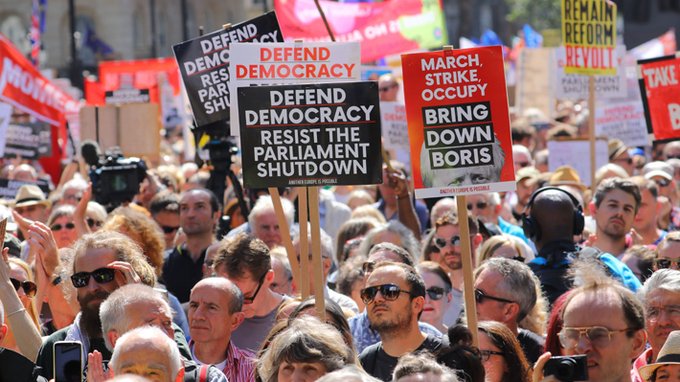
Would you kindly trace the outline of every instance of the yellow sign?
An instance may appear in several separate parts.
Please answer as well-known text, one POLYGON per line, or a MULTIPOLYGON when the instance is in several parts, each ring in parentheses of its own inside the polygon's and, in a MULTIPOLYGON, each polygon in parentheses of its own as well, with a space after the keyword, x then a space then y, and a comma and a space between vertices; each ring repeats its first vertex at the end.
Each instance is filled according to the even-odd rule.
POLYGON ((570 74, 601 75, 615 75, 617 62, 615 53, 616 41, 616 6, 613 2, 606 0, 562 0, 561 6, 562 10, 562 36, 564 47, 566 51, 566 60, 565 73, 570 74))

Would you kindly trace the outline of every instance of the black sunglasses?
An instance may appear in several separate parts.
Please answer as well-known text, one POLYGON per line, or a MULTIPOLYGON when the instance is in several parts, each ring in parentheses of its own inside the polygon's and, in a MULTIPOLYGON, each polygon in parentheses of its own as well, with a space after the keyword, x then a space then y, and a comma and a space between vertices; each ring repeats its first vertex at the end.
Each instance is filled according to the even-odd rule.
POLYGON ((476 303, 481 303, 486 299, 502 302, 507 303, 515 303, 515 301, 493 296, 487 294, 481 290, 475 288, 474 293, 475 295, 475 299, 476 303))
POLYGON ((451 237, 448 241, 444 238, 434 237, 432 242, 438 249, 442 249, 446 247, 449 241, 452 246, 460 246, 461 242, 461 237, 456 235, 451 237))
POLYGON ((397 299, 401 293, 404 293, 413 296, 410 291, 401 290, 397 285, 393 284, 384 284, 375 286, 367 287, 361 290, 360 295, 363 302, 367 305, 371 303, 376 296, 379 291, 384 299, 388 301, 393 301, 397 299))
POLYGON ((670 185, 671 181, 667 179, 663 178, 659 179, 655 179, 654 182, 660 187, 666 187, 670 185))
POLYGON ((680 258, 675 259, 661 258, 658 258, 653 260, 658 269, 665 269, 669 268, 674 264, 675 264, 676 268, 680 268, 680 258))
POLYGON ((74 223, 69 222, 64 225, 59 224, 55 224, 49 228, 53 231, 59 231, 63 228, 70 230, 76 229, 74 223))
POLYGON ((177 231, 180 227, 178 226, 174 227, 170 226, 166 226, 162 225, 161 227, 162 231, 166 234, 169 234, 177 231))
POLYGON ((244 297, 243 300, 243 304, 249 305, 253 303, 259 292, 262 286, 264 279, 267 274, 267 272, 265 272, 260 278, 258 282, 258 285, 255 291, 251 297, 244 297))
POLYGON ((37 289, 37 287, 35 283, 31 281, 20 281, 13 278, 9 278, 15 290, 18 292, 19 289, 22 288, 25 294, 29 297, 34 297, 36 293, 37 289))
POLYGON ((113 281, 115 274, 115 270, 111 268, 100 268, 90 272, 80 272, 73 275, 71 277, 72 282, 75 288, 82 288, 87 286, 89 282, 90 276, 99 284, 105 284, 113 281))
POLYGON ((87 218, 86 221, 89 228, 100 227, 102 226, 102 222, 100 221, 95 220, 91 218, 87 218))
MULTIPOLYGON (((489 203, 480 201, 480 202, 475 203, 474 206, 476 206, 477 209, 486 209, 489 203)), ((472 203, 468 203, 467 205, 467 209, 470 210, 474 209, 473 208, 473 204, 472 203)))
POLYGON ((427 289, 426 288, 426 293, 429 298, 434 301, 437 301, 443 298, 446 293, 449 292, 445 289, 440 287, 431 287, 427 289))

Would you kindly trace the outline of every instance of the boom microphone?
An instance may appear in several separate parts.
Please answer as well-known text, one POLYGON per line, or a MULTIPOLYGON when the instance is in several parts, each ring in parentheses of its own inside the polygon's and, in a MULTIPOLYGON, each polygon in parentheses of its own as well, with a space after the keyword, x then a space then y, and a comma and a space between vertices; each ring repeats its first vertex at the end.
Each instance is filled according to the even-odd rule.
POLYGON ((90 140, 86 140, 81 143, 80 151, 82 157, 89 166, 98 166, 100 162, 101 151, 97 142, 90 140))

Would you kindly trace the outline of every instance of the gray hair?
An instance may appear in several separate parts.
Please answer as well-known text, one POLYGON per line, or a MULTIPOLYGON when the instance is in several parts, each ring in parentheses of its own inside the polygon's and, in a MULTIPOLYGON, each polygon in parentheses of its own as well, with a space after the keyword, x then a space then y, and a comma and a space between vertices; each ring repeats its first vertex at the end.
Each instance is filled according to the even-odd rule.
POLYGON ((502 277, 502 281, 498 284, 497 289, 500 290, 511 291, 513 296, 512 300, 517 302, 520 308, 519 314, 516 321, 518 322, 525 318, 535 305, 537 298, 537 291, 536 284, 538 281, 532 270, 525 264, 512 259, 495 257, 488 259, 477 268, 474 273, 475 279, 485 270, 496 272, 502 277))
POLYGON ((115 330, 121 335, 131 329, 131 325, 128 315, 128 310, 131 304, 144 303, 158 304, 172 316, 172 310, 168 303, 159 292, 149 286, 134 283, 122 286, 110 294, 108 298, 101 304, 99 314, 101 322, 103 336, 107 349, 111 350, 115 347, 110 342, 106 334, 110 331, 115 330))
POLYGON ((160 330, 159 328, 151 326, 145 326, 129 331, 120 337, 114 350, 109 364, 115 374, 122 374, 120 369, 126 365, 119 365, 119 359, 122 353, 126 352, 131 347, 143 344, 149 348, 149 351, 158 352, 167 356, 169 360, 170 368, 169 373, 174 380, 180 370, 183 366, 179 351, 177 344, 160 330))
POLYGON ((355 365, 348 365, 340 369, 326 374, 317 380, 317 382, 380 382, 380 380, 373 377, 368 374, 357 366, 355 365))
POLYGON ((420 244, 412 231, 400 222, 395 220, 391 220, 386 224, 370 230, 366 235, 359 248, 359 255, 367 256, 370 250, 374 245, 379 244, 373 241, 378 234, 389 231, 398 235, 401 241, 401 247, 405 249, 410 254, 412 258, 417 259, 420 253, 420 244))
MULTIPOLYGON (((248 216, 248 222, 252 230, 255 225, 255 219, 260 213, 268 211, 275 211, 273 201, 271 195, 262 195, 257 200, 248 216)), ((281 204, 289 229, 291 229, 293 225, 295 212, 293 204, 288 199, 281 197, 281 204)))
POLYGON ((660 289, 672 292, 680 292, 680 271, 669 269, 661 269, 654 272, 645 282, 642 287, 638 290, 637 295, 640 301, 645 305, 648 293, 655 290, 660 289))
POLYGON ((218 288, 222 292, 229 294, 229 304, 228 308, 230 314, 242 311, 244 297, 242 292, 230 279, 223 277, 214 276, 212 277, 204 278, 194 285, 191 291, 192 293, 196 287, 202 284, 208 284, 215 288, 218 288))
POLYGON ((278 369, 282 362, 318 362, 323 364, 327 372, 337 370, 348 364, 353 364, 356 357, 354 351, 345 342, 339 331, 329 324, 323 323, 315 317, 309 316, 295 318, 287 328, 274 337, 269 347, 260 358, 257 370, 262 382, 273 382, 277 380, 278 369))
POLYGON ((486 198, 488 202, 491 206, 497 206, 501 204, 501 200, 500 195, 498 192, 491 192, 486 194, 486 198))
MULTIPOLYGON (((322 229, 320 229, 321 257, 331 259, 331 262, 335 260, 333 244, 332 238, 322 229)), ((300 240, 299 233, 293 240, 294 247, 298 248, 300 240)), ((308 227, 308 240, 310 244, 310 253, 311 251, 311 240, 312 236, 310 230, 312 229, 308 227)))
POLYGON ((281 264, 284 270, 286 279, 291 280, 293 279, 292 267, 288 258, 287 253, 284 247, 277 246, 270 251, 271 260, 273 269, 274 263, 277 262, 281 264))
POLYGON ((54 221, 63 216, 72 217, 75 211, 75 207, 71 205, 61 205, 56 208, 52 210, 47 222, 48 227, 50 227, 54 221))
POLYGON ((434 360, 431 355, 420 353, 422 354, 406 354, 400 358, 393 372, 393 381, 397 382, 402 378, 414 375, 431 373, 441 378, 438 379, 442 382, 460 382, 454 371, 445 366, 441 365, 434 360))

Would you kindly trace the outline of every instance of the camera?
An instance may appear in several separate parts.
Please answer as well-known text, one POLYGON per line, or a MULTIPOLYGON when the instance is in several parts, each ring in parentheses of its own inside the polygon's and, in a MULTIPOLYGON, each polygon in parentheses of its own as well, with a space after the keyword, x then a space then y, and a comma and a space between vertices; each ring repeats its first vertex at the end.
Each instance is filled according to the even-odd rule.
POLYGON ((118 151, 114 151, 107 152, 104 158, 99 160, 92 168, 89 175, 92 183, 92 188, 94 199, 99 203, 106 207, 108 212, 125 202, 131 202, 135 195, 139 193, 140 184, 146 177, 147 166, 143 160, 133 157, 126 158, 118 151))
POLYGON ((552 375, 561 381, 584 381, 588 380, 587 355, 577 355, 575 356, 561 356, 551 357, 545 365, 544 370, 544 376, 552 375))

